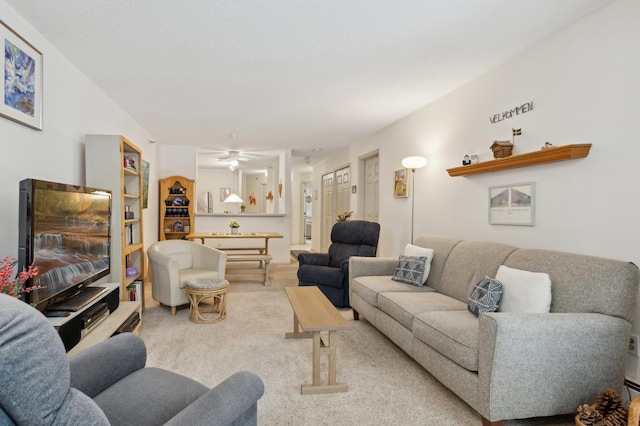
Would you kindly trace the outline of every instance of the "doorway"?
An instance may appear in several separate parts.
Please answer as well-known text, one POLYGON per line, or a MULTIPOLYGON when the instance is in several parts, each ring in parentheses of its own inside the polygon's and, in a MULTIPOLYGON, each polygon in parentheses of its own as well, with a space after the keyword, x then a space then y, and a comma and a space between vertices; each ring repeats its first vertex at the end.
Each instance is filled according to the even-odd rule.
POLYGON ((301 232, 303 243, 305 245, 311 245, 312 241, 312 182, 302 182, 302 186, 301 191, 302 195, 301 199, 302 205, 302 219, 301 223, 302 227, 301 232))

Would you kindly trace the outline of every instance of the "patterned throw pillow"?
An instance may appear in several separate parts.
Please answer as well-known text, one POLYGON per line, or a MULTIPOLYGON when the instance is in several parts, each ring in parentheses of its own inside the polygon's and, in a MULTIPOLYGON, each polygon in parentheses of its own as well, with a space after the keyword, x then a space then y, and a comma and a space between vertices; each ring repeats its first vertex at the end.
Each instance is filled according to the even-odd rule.
POLYGON ((434 256, 434 249, 426 248, 410 244, 407 244, 404 249, 402 255, 407 256, 421 257, 425 256, 425 271, 422 278, 422 284, 426 283, 431 267, 431 262, 434 256))
POLYGON ((398 265, 391 280, 393 280, 418 286, 422 286, 424 282, 423 278, 425 274, 425 266, 427 257, 423 256, 408 256, 400 255, 398 265))
POLYGON ((468 300, 468 309, 477 316, 486 312, 494 312, 498 310, 502 292, 502 283, 494 278, 486 277, 474 285, 472 292, 468 300))

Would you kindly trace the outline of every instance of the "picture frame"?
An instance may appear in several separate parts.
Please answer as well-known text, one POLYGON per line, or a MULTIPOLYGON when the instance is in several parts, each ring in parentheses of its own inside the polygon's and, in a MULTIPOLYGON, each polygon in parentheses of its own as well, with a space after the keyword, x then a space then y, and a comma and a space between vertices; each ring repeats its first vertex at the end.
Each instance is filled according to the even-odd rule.
POLYGON ((409 193, 409 179, 408 181, 409 173, 409 169, 405 168, 394 171, 394 198, 407 198, 409 193))
POLYGON ((488 202, 488 207, 489 223, 493 225, 535 226, 535 182, 524 183, 490 187, 488 193, 489 197, 488 202))
POLYGON ((231 188, 229 187, 225 187, 227 188, 220 188, 220 202, 224 202, 224 201, 231 193, 231 188))
POLYGON ((42 127, 43 72, 43 54, 25 39, 7 25, 4 21, 0 20, 0 33, 4 52, 2 73, 4 77, 0 90, 0 116, 33 129, 41 131, 42 127))
POLYGON ((142 193, 143 209, 149 208, 148 207, 149 184, 150 170, 150 163, 142 159, 142 175, 143 195, 142 193))

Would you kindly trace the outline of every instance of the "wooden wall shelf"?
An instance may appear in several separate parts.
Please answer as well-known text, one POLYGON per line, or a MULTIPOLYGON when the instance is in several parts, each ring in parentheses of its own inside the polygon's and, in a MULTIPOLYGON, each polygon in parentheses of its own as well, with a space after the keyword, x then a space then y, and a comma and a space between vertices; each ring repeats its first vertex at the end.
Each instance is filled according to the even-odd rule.
POLYGON ((503 170, 553 162, 577 159, 587 157, 591 148, 591 144, 571 144, 522 154, 514 155, 508 157, 447 169, 450 176, 454 177, 493 172, 503 170))

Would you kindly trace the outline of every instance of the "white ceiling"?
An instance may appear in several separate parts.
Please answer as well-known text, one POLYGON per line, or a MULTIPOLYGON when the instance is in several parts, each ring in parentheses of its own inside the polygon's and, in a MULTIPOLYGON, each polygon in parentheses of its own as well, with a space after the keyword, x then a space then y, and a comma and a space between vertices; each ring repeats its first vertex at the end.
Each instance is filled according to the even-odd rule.
POLYGON ((89 77, 162 144, 186 144, 217 150, 237 149, 243 152, 290 147, 298 161, 309 155, 312 162, 390 124, 500 64, 532 44, 606 6, 615 0, 181 0, 5 0, 78 68, 89 77))

